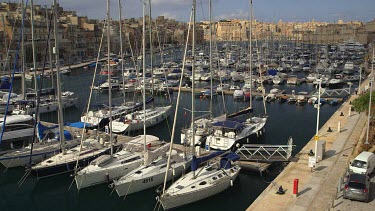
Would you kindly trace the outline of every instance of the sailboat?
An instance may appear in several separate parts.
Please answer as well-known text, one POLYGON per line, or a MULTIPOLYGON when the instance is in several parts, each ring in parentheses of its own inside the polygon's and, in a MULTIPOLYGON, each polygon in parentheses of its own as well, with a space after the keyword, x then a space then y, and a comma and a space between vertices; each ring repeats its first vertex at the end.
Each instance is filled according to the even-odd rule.
POLYGON ((169 106, 161 107, 150 108, 145 110, 142 110, 128 114, 113 121, 112 122, 112 131, 115 133, 125 133, 131 131, 139 130, 143 129, 143 125, 147 126, 145 128, 150 127, 155 125, 158 124, 163 121, 170 115, 172 107, 170 104, 169 106))
POLYGON ((159 146, 160 142, 158 137, 150 135, 146 135, 146 138, 141 135, 134 138, 127 143, 122 150, 112 155, 102 155, 94 160, 86 167, 79 171, 75 175, 75 181, 78 189, 80 189, 107 182, 117 179, 127 174, 131 171, 140 166, 143 162, 143 140, 146 139, 146 144, 148 147, 155 146, 159 146))
MULTIPOLYGON (((112 185, 116 190, 119 196, 122 196, 140 191, 162 184, 166 177, 168 181, 175 177, 180 176, 190 166, 191 160, 185 153, 177 150, 172 150, 172 145, 169 143, 153 151, 145 151, 145 156, 144 163, 139 167, 135 169, 126 175, 114 181, 112 185), (165 153, 169 150, 169 153, 165 153)), ((143 58, 145 58, 145 16, 143 16, 143 58)), ((172 134, 174 134, 174 131, 176 120, 176 112, 173 126, 173 130, 172 134)), ((143 1, 143 15, 145 10, 146 5, 143 1)), ((143 60, 143 71, 145 71, 145 60, 143 60)), ((146 127, 144 124, 144 133, 146 133, 146 127)), ((174 135, 172 135, 171 143, 172 142, 174 135)), ((145 85, 143 88, 145 94, 145 85)))
MULTIPOLYGON (((243 122, 233 119, 238 116, 243 115, 252 111, 252 96, 250 96, 250 106, 236 113, 227 116, 227 120, 214 123, 213 126, 213 133, 208 136, 206 142, 206 146, 213 149, 218 150, 228 150, 235 146, 235 144, 242 141, 247 139, 254 134, 258 134, 264 127, 267 121, 267 117, 251 117, 243 122)), ((252 31, 250 31, 249 45, 250 45, 249 60, 250 80, 248 81, 252 82, 252 31)), ((250 3, 250 30, 252 30, 252 0, 250 3)), ((263 97, 264 109, 266 109, 265 104, 264 95, 263 97)), ((250 82, 250 92, 251 94, 252 85, 250 82)), ((263 83, 261 83, 262 89, 264 93, 263 83)))
POLYGON ((64 141, 62 144, 60 141, 60 134, 56 131, 52 131, 53 129, 59 127, 57 126, 47 127, 38 122, 37 127, 37 134, 39 141, 33 144, 33 146, 30 144, 24 147, 18 149, 12 150, 9 152, 0 156, 0 162, 4 167, 9 168, 25 166, 31 161, 30 165, 31 164, 35 164, 40 162, 52 156, 60 153, 62 149, 64 150, 69 149, 78 145, 79 143, 79 139, 71 135, 69 131, 64 130, 64 141), (49 133, 45 134, 45 130, 51 132, 54 134, 52 138, 47 137, 49 133))
MULTIPOLYGON (((109 137, 107 134, 101 135, 94 134, 94 137, 90 137, 86 139, 83 134, 81 138, 82 141, 80 146, 75 147, 68 150, 64 150, 60 153, 51 157, 36 165, 31 168, 32 173, 34 173, 38 178, 42 178, 56 175, 70 172, 74 170, 78 167, 83 167, 87 166, 90 162, 101 155, 106 154, 113 153, 113 151, 122 148, 124 141, 116 141, 116 143, 113 143, 113 139, 112 132, 110 132, 109 137)), ((55 14, 54 18, 55 24, 55 37, 57 37, 57 7, 55 7, 55 14)), ((62 108, 60 107, 59 117, 60 129, 60 134, 62 134, 62 108)), ((108 17, 107 27, 108 51, 110 53, 109 36, 109 19, 108 17)), ((109 116, 111 121, 111 90, 109 90, 109 116)), ((59 61, 58 56, 58 41, 59 40, 55 39, 56 51, 56 60, 59 61)), ((59 77, 59 65, 57 62, 57 77, 59 77)), ((111 59, 108 52, 108 61, 111 59)), ((56 5, 56 0, 54 0, 54 5, 56 5)), ((109 80, 110 82, 110 74, 108 74, 109 80)), ((109 17, 109 7, 108 9, 108 15, 109 17)), ((109 61, 108 63, 108 69, 109 67, 109 61)), ((58 88, 61 86, 58 84, 58 88)))
MULTIPOLYGON (((231 186, 238 175, 241 168, 236 165, 232 167, 231 163, 239 159, 238 155, 231 152, 218 151, 210 154, 210 155, 198 158, 194 154, 191 169, 192 171, 180 178, 167 189, 165 189, 166 185, 166 181, 165 181, 163 190, 161 196, 157 197, 157 199, 161 204, 165 210, 174 208, 200 200, 219 193, 231 186), (219 162, 209 162, 213 159, 218 157, 222 156, 219 162), (200 168, 199 164, 208 163, 200 168)), ((195 16, 196 0, 193 0, 194 18, 195 16)), ((193 41, 193 50, 194 48, 194 39, 193 41)), ((195 25, 195 17, 193 23, 195 25)), ((210 9, 211 7, 211 0, 210 2, 210 9)))
MULTIPOLYGON (((212 40, 213 42, 212 36, 213 32, 212 27, 213 29, 212 19, 212 15, 210 12, 210 49, 209 47, 210 53, 210 59, 209 63, 210 73, 210 90, 207 91, 210 96, 210 103, 209 114, 196 118, 192 119, 193 123, 190 125, 195 125, 194 127, 190 126, 189 128, 185 128, 181 130, 181 144, 185 144, 191 146, 195 144, 197 145, 201 145, 207 137, 208 135, 212 134, 213 130, 212 125, 213 124, 219 121, 224 121, 227 117, 225 111, 222 115, 212 118, 213 100, 213 96, 218 93, 213 90, 213 68, 212 63, 213 65, 212 40), (195 131, 193 133, 193 127, 195 131), (195 139, 194 144, 192 143, 195 139)), ((195 68, 194 76, 192 81, 195 81, 197 73, 195 68)), ((184 60, 186 57, 186 48, 185 50, 184 60)), ((223 103, 225 106, 225 101, 223 97, 223 103)), ((185 63, 183 61, 183 66, 185 63)), ((221 83, 221 78, 219 78, 221 83)), ((184 66, 181 68, 184 69, 184 66)), ((194 96, 191 97, 194 99, 194 96)))
POLYGON ((167 189, 166 189, 162 195, 157 198, 165 210, 172 209, 178 207, 204 199, 219 193, 227 189, 232 186, 234 181, 237 177, 242 167, 232 164, 240 157, 234 153, 230 153, 224 154, 224 151, 217 151, 219 152, 214 152, 207 156, 198 158, 197 159, 194 155, 191 169, 192 171, 180 178, 167 189), (222 156, 219 161, 208 162, 207 160, 222 156), (198 168, 198 165, 205 162, 208 164, 198 168))

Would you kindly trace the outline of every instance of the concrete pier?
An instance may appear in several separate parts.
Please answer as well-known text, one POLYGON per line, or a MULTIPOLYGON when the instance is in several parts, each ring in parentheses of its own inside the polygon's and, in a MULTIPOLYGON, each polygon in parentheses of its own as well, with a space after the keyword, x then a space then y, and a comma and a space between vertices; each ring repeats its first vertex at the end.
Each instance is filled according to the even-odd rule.
MULTIPOLYGON (((356 112, 348 112, 351 107, 350 102, 357 98, 359 95, 351 95, 323 126, 319 129, 319 140, 326 141, 324 158, 316 164, 315 169, 308 166, 309 157, 308 152, 315 149, 315 137, 312 138, 299 153, 295 156, 295 160, 291 162, 259 196, 248 208, 249 210, 326 210, 330 208, 332 201, 336 198, 337 182, 341 175, 342 176, 349 161, 350 156, 360 138, 361 133, 366 124, 367 119, 365 114, 360 114, 356 112), (298 194, 293 194, 294 182, 295 178, 299 180, 298 194), (275 193, 281 185, 285 191, 285 194, 281 195, 275 193), (340 122, 340 132, 338 127, 340 122), (330 128, 332 132, 328 132, 330 128)), ((368 79, 361 86, 368 85, 368 79)), ((314 125, 309 126, 314 128, 314 125)))

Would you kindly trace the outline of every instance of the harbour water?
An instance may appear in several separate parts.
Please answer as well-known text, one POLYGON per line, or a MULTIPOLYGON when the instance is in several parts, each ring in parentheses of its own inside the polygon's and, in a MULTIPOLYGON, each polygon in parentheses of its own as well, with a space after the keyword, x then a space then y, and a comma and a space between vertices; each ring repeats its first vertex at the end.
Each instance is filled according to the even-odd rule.
MULTIPOLYGON (((17 183, 25 172, 23 168, 5 170, 2 166, 0 172, 0 204, 1 210, 133 210, 154 210, 156 203, 156 198, 155 188, 129 195, 125 198, 119 198, 106 184, 82 190, 78 193, 72 178, 67 175, 62 175, 40 180, 35 179, 32 175, 18 188, 17 183)), ((274 102, 265 104, 269 117, 266 127, 266 133, 258 139, 250 141, 254 143, 277 144, 286 144, 288 137, 292 135, 295 146, 294 153, 298 152, 311 138, 315 134, 316 120, 316 110, 312 105, 297 106, 292 104, 274 102)), ((266 175, 261 176, 259 172, 252 172, 242 171, 232 187, 221 193, 207 199, 179 208, 179 210, 230 210, 245 210, 268 185, 279 172, 283 165, 274 166, 266 175)), ((64 113, 65 122, 73 122, 78 121, 86 105, 92 78, 92 69, 85 70, 74 70, 71 75, 63 76, 63 89, 73 91, 80 98, 77 107, 68 109, 64 113)), ((158 136, 161 140, 170 141, 170 132, 172 128, 173 116, 172 114, 167 121, 154 127, 147 129, 147 133, 158 136)), ((190 123, 190 114, 180 107, 178 111, 178 118, 174 143, 179 143, 180 129, 190 123)), ((225 105, 228 113, 232 113, 248 106, 250 102, 234 101, 232 96, 228 95, 225 99, 225 105)), ((321 107, 320 120, 320 125, 324 124, 337 108, 326 104, 321 107)), ((312 84, 303 84, 299 86, 291 86, 283 85, 278 88, 282 90, 286 89, 289 94, 291 90, 311 92, 315 89, 312 84)), ((108 94, 100 92, 95 92, 92 100, 97 104, 107 103, 108 94)), ((191 93, 181 93, 181 107, 191 109, 191 93)), ((214 115, 220 115, 223 111, 222 98, 218 95, 214 100, 214 115)), ((196 110, 208 111, 210 101, 196 98, 197 106, 196 110)), ((253 100, 254 115, 260 115, 264 113, 263 102, 253 100)), ((57 117, 56 113, 41 115, 42 121, 57 122, 57 117)), ((165 96, 155 97, 155 105, 167 104, 169 100, 165 96)), ((141 100, 141 95, 128 94, 125 100, 136 101, 141 100)), ((114 103, 122 103, 121 93, 114 93, 114 103)), ((177 92, 171 96, 172 101, 176 102, 177 92)), ((202 83, 197 86, 205 86, 209 84, 202 83)), ((15 92, 19 91, 20 87, 16 86, 15 92)), ((46 80, 46 85, 51 84, 46 80)))

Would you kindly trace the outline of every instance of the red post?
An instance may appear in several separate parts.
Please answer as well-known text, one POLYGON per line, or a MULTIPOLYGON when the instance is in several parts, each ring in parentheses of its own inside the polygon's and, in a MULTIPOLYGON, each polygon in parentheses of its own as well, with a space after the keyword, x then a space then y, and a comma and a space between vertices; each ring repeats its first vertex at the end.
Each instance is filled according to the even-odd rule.
POLYGON ((296 197, 298 193, 298 187, 299 179, 296 179, 294 180, 293 193, 296 197))

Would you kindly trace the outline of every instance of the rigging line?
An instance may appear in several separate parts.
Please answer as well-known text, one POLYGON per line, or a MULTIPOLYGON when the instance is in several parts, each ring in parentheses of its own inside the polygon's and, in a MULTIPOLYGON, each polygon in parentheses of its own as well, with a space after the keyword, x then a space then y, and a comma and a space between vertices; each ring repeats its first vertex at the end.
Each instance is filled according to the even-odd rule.
POLYGON ((184 54, 182 67, 182 71, 180 79, 179 89, 177 97, 176 108, 175 112, 173 125, 172 130, 171 142, 170 146, 168 159, 167 162, 166 172, 164 180, 163 189, 162 194, 166 193, 165 192, 168 174, 168 171, 170 167, 171 151, 172 153, 174 134, 175 136, 175 130, 178 111, 180 99, 181 90, 182 82, 182 78, 184 74, 185 64, 186 55, 188 46, 190 32, 191 22, 194 10, 194 5, 192 5, 192 6, 189 23, 188 28, 187 36, 186 41, 184 54))
MULTIPOLYGON (((92 81, 90 92, 88 103, 87 105, 85 118, 84 125, 82 130, 80 144, 79 153, 77 157, 75 168, 75 173, 76 173, 79 163, 79 159, 83 146, 83 141, 86 128, 86 124, 88 117, 89 110, 91 102, 92 92, 93 94, 93 88, 97 72, 98 64, 102 46, 104 34, 105 33, 103 30, 102 34, 99 48, 97 56, 96 63, 95 67, 94 74, 92 81)), ((105 21, 103 27, 103 28, 106 27, 107 21, 105 21)))
MULTIPOLYGON (((2 128, 0 136, 0 144, 2 143, 3 135, 5 130, 7 114, 9 111, 9 107, 10 99, 13 88, 14 76, 17 65, 18 57, 19 57, 19 53, 23 31, 24 25, 24 21, 22 21, 20 33, 20 38, 17 45, 17 51, 15 59, 14 57, 13 70, 11 80, 10 88, 9 91, 7 100, 7 104, 4 117, 3 122, 2 128)), ((24 18, 24 11, 23 14, 22 18, 24 18)), ((28 0, 26 2, 27 5, 28 0)))

